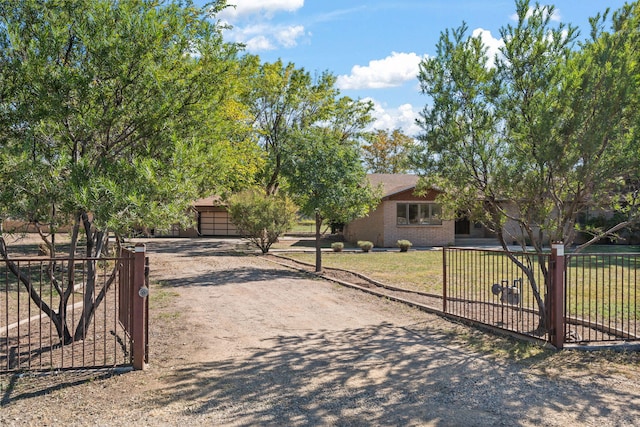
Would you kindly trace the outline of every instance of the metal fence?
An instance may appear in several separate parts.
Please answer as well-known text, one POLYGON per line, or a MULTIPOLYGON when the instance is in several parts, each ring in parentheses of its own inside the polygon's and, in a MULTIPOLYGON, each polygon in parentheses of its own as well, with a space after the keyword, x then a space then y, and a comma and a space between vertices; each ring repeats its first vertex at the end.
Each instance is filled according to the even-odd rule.
POLYGON ((538 254, 526 252, 513 252, 511 257, 505 251, 464 248, 445 248, 443 252, 444 272, 443 311, 450 314, 494 327, 552 342, 556 346, 561 347, 567 342, 580 343, 640 340, 638 325, 640 314, 638 288, 639 254, 571 254, 566 256, 562 253, 538 254))
POLYGON ((541 307, 533 289, 540 289, 539 295, 547 295, 547 284, 541 270, 538 266, 540 262, 549 263, 548 257, 537 258, 528 253, 518 252, 513 254, 516 260, 526 266, 531 267, 534 274, 530 277, 524 274, 522 269, 503 251, 495 250, 483 250, 468 248, 445 248, 443 252, 444 256, 444 312, 480 323, 549 341, 549 336, 544 326, 544 315, 541 316, 541 307))
POLYGON ((640 266, 640 254, 586 253, 567 255, 565 299, 565 335, 569 341, 587 342, 602 341, 632 341, 640 339, 640 331, 638 327, 640 312, 638 285, 640 266))
POLYGON ((108 367, 131 364, 132 354, 132 341, 118 320, 119 300, 119 277, 112 272, 123 262, 121 258, 104 259, 76 259, 71 261, 64 259, 12 259, 12 266, 7 262, 0 262, 0 372, 27 370, 51 370, 73 368, 108 367), (97 307, 88 318, 86 308, 91 305, 97 307), (95 280, 91 279, 89 271, 95 268, 95 280))

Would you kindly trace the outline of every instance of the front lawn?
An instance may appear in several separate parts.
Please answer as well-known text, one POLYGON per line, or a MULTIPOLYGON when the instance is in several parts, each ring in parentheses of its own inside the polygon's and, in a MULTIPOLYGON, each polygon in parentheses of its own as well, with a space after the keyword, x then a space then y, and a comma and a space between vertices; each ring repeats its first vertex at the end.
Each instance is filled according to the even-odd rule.
MULTIPOLYGON (((442 250, 432 250, 430 251, 411 251, 402 253, 398 251, 372 252, 367 253, 361 252, 323 252, 322 259, 324 267, 333 268, 339 268, 360 273, 368 277, 386 284, 423 292, 442 294, 442 250)), ((287 257, 312 264, 315 263, 315 253, 287 253, 287 257)))

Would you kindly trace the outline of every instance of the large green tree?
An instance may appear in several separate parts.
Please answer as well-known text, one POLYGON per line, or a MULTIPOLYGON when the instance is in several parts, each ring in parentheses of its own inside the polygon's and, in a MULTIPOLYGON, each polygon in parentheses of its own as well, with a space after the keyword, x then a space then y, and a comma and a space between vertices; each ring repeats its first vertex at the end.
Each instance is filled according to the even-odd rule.
POLYGON ((623 219, 607 229, 596 230, 591 243, 632 223, 638 215, 636 186, 639 176, 638 108, 640 72, 637 54, 639 50, 640 6, 637 1, 612 14, 611 28, 606 30, 607 14, 593 18, 591 38, 578 43, 576 28, 552 23, 553 6, 531 6, 529 1, 519 0, 516 4, 518 19, 516 24, 503 27, 499 33, 504 43, 493 67, 482 39, 468 35, 466 25, 442 33, 437 48, 437 54, 421 62, 419 76, 422 92, 432 100, 422 113, 420 124, 423 128, 421 168, 427 179, 444 190, 441 201, 453 212, 460 212, 494 230, 506 251, 512 241, 533 246, 538 262, 523 263, 512 257, 529 279, 539 305, 542 327, 546 325, 543 288, 535 281, 532 266, 539 265, 548 283, 549 273, 543 246, 548 241, 574 242, 577 216, 590 210, 617 210, 625 214, 623 219))
MULTIPOLYGON (((213 185, 209 171, 229 169, 229 156, 251 156, 250 144, 244 136, 227 133, 230 127, 218 126, 226 117, 235 116, 230 75, 237 71, 236 47, 223 41, 220 27, 208 18, 225 5, 214 1, 206 10, 195 7, 190 1, 110 0, 16 0, 0 2, 0 83, 0 184, 1 215, 28 221, 36 227, 54 254, 55 245, 47 231, 68 223, 72 227, 69 257, 74 258, 80 236, 86 238, 86 258, 103 257, 109 232, 122 233, 136 226, 165 227, 185 220, 188 205, 205 186, 213 185)), ((59 295, 55 309, 33 291, 30 297, 52 319, 63 342, 83 339, 93 316, 116 272, 97 296, 93 295, 96 261, 89 261, 84 309, 74 332, 67 323, 66 306, 74 287, 74 275, 69 273, 67 283, 56 283, 51 265, 48 272, 59 295)), ((11 261, 4 236, 0 234, 0 255, 29 290, 28 276, 20 273, 11 261)))
POLYGON ((322 271, 321 250, 320 244, 322 223, 327 220, 337 223, 345 223, 369 213, 379 202, 378 193, 371 187, 366 175, 366 171, 361 162, 361 153, 357 142, 352 138, 346 138, 338 128, 328 127, 314 127, 298 134, 296 138, 298 142, 288 154, 284 169, 288 184, 288 190, 305 215, 316 218, 316 271, 322 271))
POLYGON ((260 144, 264 151, 265 163, 259 178, 268 194, 275 194, 281 186, 283 165, 292 147, 300 143, 296 136, 312 127, 325 122, 333 121, 344 136, 348 137, 370 120, 369 113, 372 104, 352 100, 347 97, 341 97, 335 85, 336 78, 329 71, 313 76, 302 68, 296 68, 293 63, 285 64, 279 60, 273 63, 258 64, 259 58, 253 57, 255 71, 250 75, 245 100, 252 114, 254 131, 260 144))

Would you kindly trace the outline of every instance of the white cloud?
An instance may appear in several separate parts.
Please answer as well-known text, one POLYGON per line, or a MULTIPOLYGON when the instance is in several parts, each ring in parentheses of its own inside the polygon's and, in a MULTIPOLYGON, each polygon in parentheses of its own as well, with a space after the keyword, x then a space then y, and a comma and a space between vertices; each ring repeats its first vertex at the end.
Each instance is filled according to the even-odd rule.
POLYGON ((305 35, 305 31, 304 26, 300 25, 295 25, 297 26, 292 26, 276 29, 275 36, 276 40, 283 46, 287 48, 294 47, 297 45, 297 39, 305 35))
POLYGON ((276 49, 276 46, 272 44, 268 38, 264 36, 260 35, 249 39, 244 42, 246 46, 246 50, 250 52, 255 52, 272 50, 276 49))
POLYGON ((489 59, 487 64, 489 68, 495 67, 495 55, 501 55, 500 48, 504 46, 504 42, 503 39, 497 39, 493 37, 490 31, 478 28, 472 31, 472 37, 480 37, 483 43, 487 48, 487 55, 489 59))
POLYGON ((342 75, 337 77, 337 86, 341 89, 372 89, 385 88, 399 86, 406 82, 416 78, 419 71, 419 63, 423 58, 414 53, 400 53, 394 52, 389 56, 380 60, 373 60, 369 62, 368 66, 355 65, 352 69, 350 75, 342 75))
POLYGON ((226 8, 215 17, 222 22, 232 27, 224 33, 227 40, 245 44, 247 51, 254 53, 282 48, 291 48, 298 45, 300 39, 308 36, 303 25, 279 25, 271 23, 276 12, 285 12, 290 13, 296 11, 304 6, 304 0, 230 0, 229 4, 234 5, 226 8))
POLYGON ((409 136, 415 137, 422 129, 416 124, 416 120, 419 116, 419 111, 412 104, 403 104, 396 108, 388 108, 370 97, 364 101, 370 101, 374 103, 374 108, 372 114, 374 121, 371 126, 371 130, 376 129, 399 129, 409 136))
POLYGON ((292 12, 296 11, 304 6, 304 0, 230 0, 228 3, 233 6, 228 7, 218 14, 219 18, 232 20, 238 17, 259 14, 264 14, 269 18, 273 17, 274 13, 279 11, 292 12))
POLYGON ((273 50, 281 47, 288 48, 294 47, 298 44, 298 40, 308 35, 302 25, 288 26, 259 24, 257 25, 250 25, 242 27, 235 27, 226 33, 227 39, 232 41, 246 44, 247 51, 255 53, 260 51, 273 50))

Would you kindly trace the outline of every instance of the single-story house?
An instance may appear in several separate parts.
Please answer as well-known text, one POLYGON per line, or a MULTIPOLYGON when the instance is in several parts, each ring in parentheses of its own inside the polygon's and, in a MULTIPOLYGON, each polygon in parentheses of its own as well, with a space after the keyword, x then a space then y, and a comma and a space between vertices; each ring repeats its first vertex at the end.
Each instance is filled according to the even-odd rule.
POLYGON ((441 206, 435 200, 440 191, 433 189, 428 189, 424 195, 414 195, 419 176, 406 174, 369 174, 368 178, 373 187, 381 186, 383 191, 382 198, 378 207, 367 216, 346 224, 343 230, 345 240, 352 242, 360 240, 367 240, 373 242, 376 247, 394 247, 398 240, 409 240, 415 246, 433 246, 454 245, 456 236, 456 221, 443 219, 441 206))

